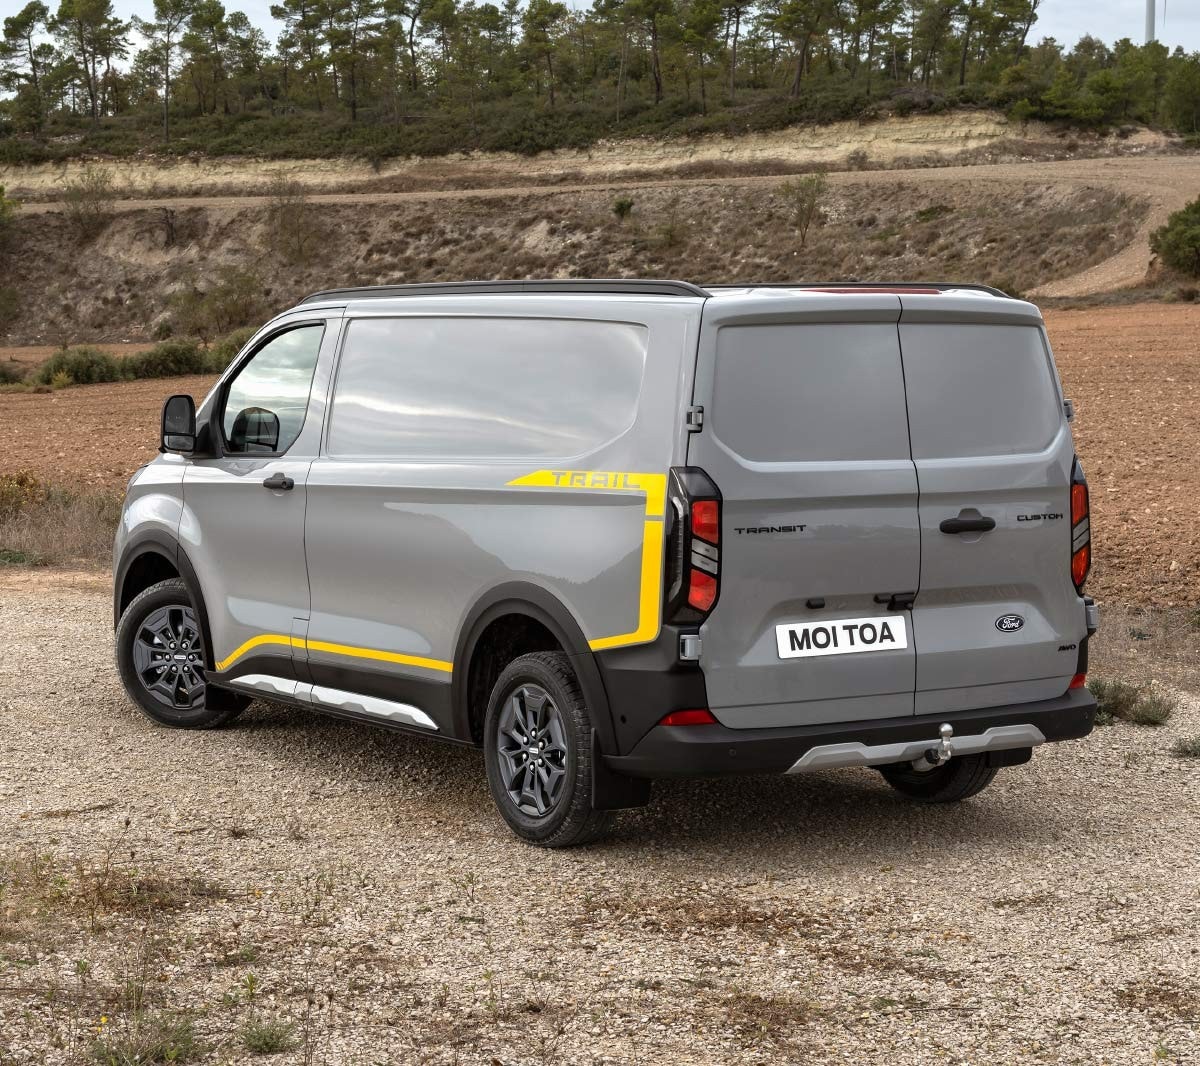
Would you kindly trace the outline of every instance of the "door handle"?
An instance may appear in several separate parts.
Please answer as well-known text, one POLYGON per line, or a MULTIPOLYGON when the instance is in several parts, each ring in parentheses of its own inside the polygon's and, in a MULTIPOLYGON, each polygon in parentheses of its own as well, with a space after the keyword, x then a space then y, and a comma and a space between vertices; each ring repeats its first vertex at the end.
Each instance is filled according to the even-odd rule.
POLYGON ((264 480, 262 483, 265 488, 277 491, 287 491, 293 489, 295 483, 293 479, 281 473, 275 473, 264 480))
POLYGON ((957 517, 943 520, 940 524, 940 532, 947 534, 959 534, 973 532, 985 532, 992 531, 996 525, 996 520, 990 517, 969 518, 957 517))

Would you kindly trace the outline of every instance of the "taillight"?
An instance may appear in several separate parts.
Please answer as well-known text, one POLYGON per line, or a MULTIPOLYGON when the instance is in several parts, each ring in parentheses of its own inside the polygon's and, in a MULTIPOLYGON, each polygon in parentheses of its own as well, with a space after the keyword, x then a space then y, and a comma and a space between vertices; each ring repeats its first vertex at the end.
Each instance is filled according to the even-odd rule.
POLYGON ((1080 689, 1086 687, 1086 673, 1076 673, 1071 680, 1068 691, 1080 689))
POLYGON ((1073 467, 1071 489, 1071 534, 1072 538, 1070 567, 1072 580, 1077 592, 1082 593, 1090 568, 1091 559, 1090 540, 1090 503, 1087 483, 1081 465, 1076 457, 1073 467))
POLYGON ((714 483, 701 469, 692 467, 678 467, 671 470, 669 490, 670 514, 673 525, 668 543, 668 574, 665 619, 678 623, 694 623, 702 621, 717 603, 720 585, 720 552, 721 496, 714 483))

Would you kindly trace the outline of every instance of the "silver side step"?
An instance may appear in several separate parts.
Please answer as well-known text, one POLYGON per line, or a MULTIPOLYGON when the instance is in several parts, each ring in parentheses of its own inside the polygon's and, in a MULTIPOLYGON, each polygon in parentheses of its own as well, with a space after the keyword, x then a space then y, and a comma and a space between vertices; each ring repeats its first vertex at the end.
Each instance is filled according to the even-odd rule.
POLYGON ((981 734, 900 742, 891 744, 865 745, 859 742, 850 742, 821 745, 806 752, 787 772, 792 773, 825 769, 882 765, 915 761, 923 758, 926 752, 948 746, 950 756, 1037 746, 1047 742, 1044 734, 1032 723, 989 728, 981 734))
POLYGON ((252 690, 256 694, 282 696, 328 709, 361 715, 436 732, 438 728, 435 722, 419 708, 406 704, 264 674, 247 674, 221 683, 236 689, 252 690))

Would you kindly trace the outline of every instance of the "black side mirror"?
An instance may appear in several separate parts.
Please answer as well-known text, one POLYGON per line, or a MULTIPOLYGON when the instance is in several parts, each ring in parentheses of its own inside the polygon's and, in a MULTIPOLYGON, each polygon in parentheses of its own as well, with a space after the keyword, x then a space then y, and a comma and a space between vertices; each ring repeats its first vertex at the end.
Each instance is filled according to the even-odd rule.
POLYGON ((195 449, 196 431, 195 403, 191 395, 179 394, 168 398, 163 406, 161 426, 161 450, 165 452, 190 453, 195 449))

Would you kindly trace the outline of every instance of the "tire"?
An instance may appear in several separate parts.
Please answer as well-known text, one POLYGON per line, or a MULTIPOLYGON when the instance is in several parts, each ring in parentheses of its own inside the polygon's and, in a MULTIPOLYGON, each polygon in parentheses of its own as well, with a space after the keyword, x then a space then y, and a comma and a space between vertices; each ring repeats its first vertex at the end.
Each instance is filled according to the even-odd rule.
POLYGON ((974 754, 952 758, 940 766, 925 771, 917 770, 908 762, 881 766, 877 768, 889 785, 910 798, 924 803, 935 804, 955 803, 969 798, 984 790, 994 779, 998 769, 986 765, 986 755, 974 754))
POLYGON ((502 672, 493 689, 484 723, 484 747, 489 789, 499 812, 516 835, 531 844, 553 848, 569 847, 594 841, 605 833, 612 823, 612 813, 593 810, 591 801, 593 780, 591 718, 567 655, 560 652, 537 652, 518 657, 502 672), (536 721, 537 733, 529 733, 529 726, 536 721))
POLYGON ((216 728, 230 722, 252 702, 249 697, 207 684, 203 674, 209 663, 191 596, 183 580, 170 578, 146 589, 133 599, 121 616, 115 635, 117 670, 129 697, 149 718, 160 724, 178 728, 203 729, 216 728))

